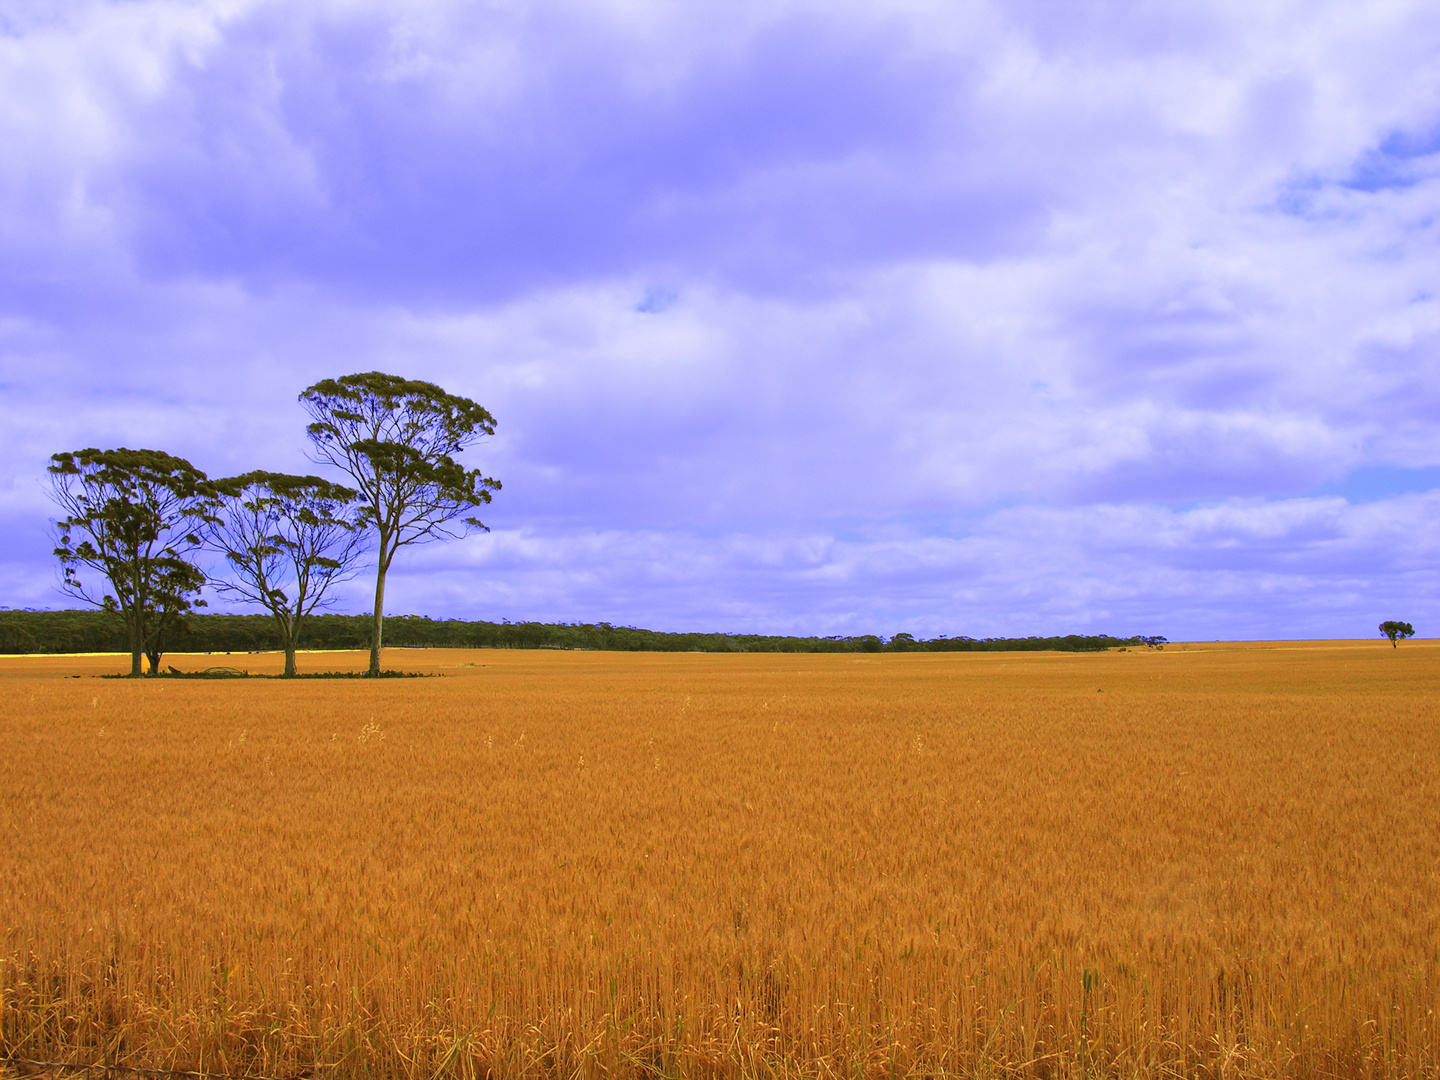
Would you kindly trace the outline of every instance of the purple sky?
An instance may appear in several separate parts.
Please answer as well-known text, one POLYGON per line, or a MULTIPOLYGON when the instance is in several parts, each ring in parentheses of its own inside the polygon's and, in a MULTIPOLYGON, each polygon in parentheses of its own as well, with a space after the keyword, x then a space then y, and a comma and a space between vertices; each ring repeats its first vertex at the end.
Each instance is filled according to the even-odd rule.
MULTIPOLYGON (((617 622, 663 629, 892 634, 1164 633, 1172 638, 1370 637, 1381 618, 1407 618, 1427 637, 1440 625, 1440 9, 1430 2, 907 2, 319 3, 0 0, 0 604, 58 608, 44 467, 50 453, 87 446, 152 446, 185 456, 214 476, 261 468, 310 472, 297 393, 318 378, 375 369, 436 381, 489 407, 499 431, 469 456, 506 485, 487 514, 491 535, 401 553, 386 592, 391 611, 465 617, 617 622)), ((352 585, 341 610, 365 608, 364 580, 352 585)))

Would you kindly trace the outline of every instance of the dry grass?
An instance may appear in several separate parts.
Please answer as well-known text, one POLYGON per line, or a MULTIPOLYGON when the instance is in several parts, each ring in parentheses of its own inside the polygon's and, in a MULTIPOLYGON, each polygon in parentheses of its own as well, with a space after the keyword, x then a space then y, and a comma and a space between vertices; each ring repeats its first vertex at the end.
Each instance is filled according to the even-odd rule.
MULTIPOLYGON (((1440 986, 1440 646, 1376 642, 1073 655, 671 656, 510 652, 394 652, 389 661, 448 677, 387 682, 133 682, 62 678, 121 667, 115 657, 0 660, 0 1055, 321 1076, 621 1075, 1436 1076, 1440 986)), ((275 657, 170 658, 183 669, 220 662, 279 667, 275 657)), ((333 653, 307 666, 360 666, 364 657, 333 653)))

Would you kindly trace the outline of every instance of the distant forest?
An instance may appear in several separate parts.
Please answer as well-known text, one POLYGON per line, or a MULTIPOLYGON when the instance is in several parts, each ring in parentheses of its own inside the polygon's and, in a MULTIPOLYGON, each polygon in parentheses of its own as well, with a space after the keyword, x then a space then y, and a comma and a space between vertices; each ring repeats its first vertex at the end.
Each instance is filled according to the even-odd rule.
MULTIPOLYGON (((1163 638, 1069 635, 1058 637, 993 638, 942 637, 926 641, 901 633, 887 640, 877 635, 813 637, 712 633, 669 633, 607 624, 563 624, 436 620, 417 615, 388 618, 385 644, 400 647, 430 647, 599 650, 643 652, 705 652, 838 653, 922 651, 934 652, 1039 650, 1085 652, 1163 642, 1163 638)), ((131 644, 120 616, 93 610, 17 611, 0 609, 0 654, 104 652, 129 653, 131 644)), ((168 640, 171 651, 225 653, 278 650, 284 646, 274 618, 268 615, 190 614, 168 640)), ((323 614, 306 619, 302 649, 368 649, 372 624, 371 616, 323 614)))

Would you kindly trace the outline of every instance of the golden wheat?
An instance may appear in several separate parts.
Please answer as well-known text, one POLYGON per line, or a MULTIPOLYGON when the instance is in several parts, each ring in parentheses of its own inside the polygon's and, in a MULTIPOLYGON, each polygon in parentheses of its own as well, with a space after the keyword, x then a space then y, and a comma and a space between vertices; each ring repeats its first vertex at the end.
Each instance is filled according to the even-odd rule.
MULTIPOLYGON (((107 681, 65 677, 119 669, 114 657, 0 660, 0 1050, 4 1057, 317 1076, 804 1076, 977 1075, 1434 1076, 1440 1065, 1440 647, 1381 643, 1189 648, 1091 655, 678 656, 440 650, 393 654, 389 661, 444 677, 376 682, 107 681)), ((332 653, 309 667, 361 666, 364 657, 332 653)), ((223 661, 278 671, 274 656, 223 661)))

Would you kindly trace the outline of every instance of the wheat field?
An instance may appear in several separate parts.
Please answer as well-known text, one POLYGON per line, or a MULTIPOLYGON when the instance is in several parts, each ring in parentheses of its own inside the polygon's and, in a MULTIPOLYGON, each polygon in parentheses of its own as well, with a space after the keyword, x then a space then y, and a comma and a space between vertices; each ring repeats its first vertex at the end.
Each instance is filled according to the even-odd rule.
MULTIPOLYGON (((123 681, 83 677, 122 668, 117 657, 0 658, 0 1058, 285 1077, 994 1076, 1435 1077, 1440 1066, 1440 645, 1331 643, 1180 647, 1099 654, 669 655, 435 650, 387 653, 387 663, 438 677, 381 681, 123 681)), ((183 670, 224 662, 278 672, 277 656, 169 658, 183 670)), ((301 669, 361 667, 361 654, 309 654, 301 669)))

